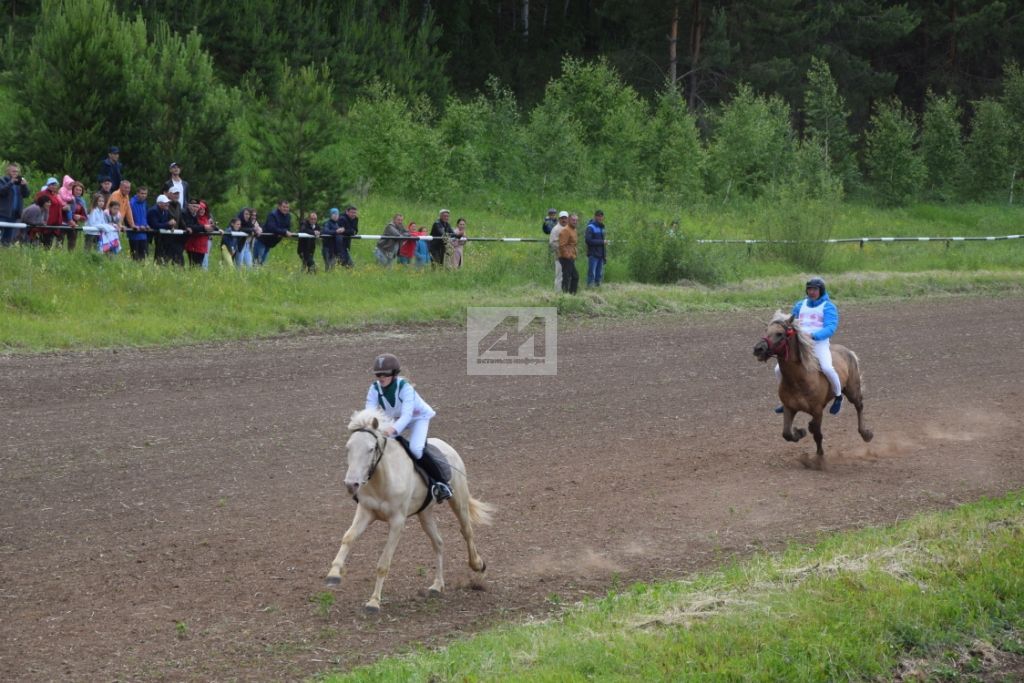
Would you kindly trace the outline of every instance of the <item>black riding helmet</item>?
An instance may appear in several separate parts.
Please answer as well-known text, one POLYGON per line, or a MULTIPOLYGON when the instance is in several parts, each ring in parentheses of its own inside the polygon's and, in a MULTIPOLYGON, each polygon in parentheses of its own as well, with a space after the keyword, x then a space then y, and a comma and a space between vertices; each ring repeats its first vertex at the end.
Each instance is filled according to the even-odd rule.
POLYGON ((398 359, 395 355, 388 353, 378 355, 375 359, 371 371, 374 374, 383 374, 388 373, 392 376, 396 376, 400 371, 400 363, 398 359))
POLYGON ((804 288, 811 287, 817 287, 819 290, 819 296, 824 296, 826 293, 826 286, 824 280, 820 277, 816 276, 809 279, 806 284, 804 288))

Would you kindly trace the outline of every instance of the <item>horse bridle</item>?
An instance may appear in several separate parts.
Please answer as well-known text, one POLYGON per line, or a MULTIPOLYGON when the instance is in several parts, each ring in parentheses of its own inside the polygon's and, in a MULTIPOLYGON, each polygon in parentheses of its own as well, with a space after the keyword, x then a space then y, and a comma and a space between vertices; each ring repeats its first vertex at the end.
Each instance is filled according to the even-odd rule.
POLYGON ((352 430, 352 433, 358 432, 362 432, 370 434, 375 438, 375 458, 369 469, 366 479, 366 484, 370 481, 384 454, 386 443, 386 438, 382 439, 382 435, 378 432, 367 428, 359 428, 352 430))
POLYGON ((792 327, 788 327, 784 325, 785 334, 774 347, 766 334, 761 340, 765 342, 769 352, 769 356, 774 356, 778 357, 784 361, 789 361, 790 357, 790 339, 796 335, 796 330, 792 327))

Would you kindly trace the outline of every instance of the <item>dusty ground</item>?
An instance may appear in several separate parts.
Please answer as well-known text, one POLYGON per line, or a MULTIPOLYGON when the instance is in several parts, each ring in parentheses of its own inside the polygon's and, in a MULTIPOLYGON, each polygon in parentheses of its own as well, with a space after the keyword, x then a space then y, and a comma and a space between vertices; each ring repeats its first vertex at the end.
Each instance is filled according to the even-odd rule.
POLYGON ((1024 301, 947 300, 902 305, 844 306, 841 341, 859 352, 867 379, 867 415, 877 437, 870 445, 859 441, 852 408, 824 423, 829 472, 805 471, 796 458, 814 447, 809 439, 795 445, 782 441, 770 370, 751 356, 762 327, 753 314, 724 314, 631 321, 570 323, 560 329, 558 377, 466 377, 464 331, 450 328, 302 337, 181 349, 0 358, 0 614, 0 680, 280 680, 353 665, 420 644, 431 646, 501 621, 545 616, 562 604, 637 580, 679 576, 730 557, 843 528, 888 522, 1024 486, 1022 405, 1024 301), (357 547, 334 605, 325 613, 313 602, 325 589, 322 581, 355 508, 343 490, 343 424, 365 395, 370 360, 382 348, 399 354, 421 391, 439 411, 431 432, 452 442, 467 461, 473 494, 499 507, 495 526, 478 529, 479 546, 489 565, 486 591, 471 590, 462 543, 451 515, 443 515, 449 593, 437 601, 418 597, 429 583, 430 547, 415 522, 407 528, 385 589, 382 616, 362 616, 385 528, 375 524, 357 547))

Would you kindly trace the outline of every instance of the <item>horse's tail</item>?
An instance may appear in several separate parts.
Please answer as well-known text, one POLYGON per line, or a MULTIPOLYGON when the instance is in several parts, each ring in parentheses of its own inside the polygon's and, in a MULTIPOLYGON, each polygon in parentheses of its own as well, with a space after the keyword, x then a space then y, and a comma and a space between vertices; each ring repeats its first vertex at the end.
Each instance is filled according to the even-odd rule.
POLYGON ((469 498, 469 514, 471 523, 477 525, 488 525, 492 523, 494 514, 496 510, 494 506, 471 497, 469 498))

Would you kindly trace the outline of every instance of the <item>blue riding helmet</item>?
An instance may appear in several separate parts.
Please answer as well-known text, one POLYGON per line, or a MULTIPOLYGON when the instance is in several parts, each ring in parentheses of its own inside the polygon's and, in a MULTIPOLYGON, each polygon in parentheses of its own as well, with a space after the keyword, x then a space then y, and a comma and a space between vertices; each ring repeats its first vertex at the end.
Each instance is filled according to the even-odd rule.
POLYGON ((819 290, 819 296, 824 296, 826 292, 826 286, 824 281, 821 277, 815 276, 808 280, 805 287, 817 287, 819 290))

